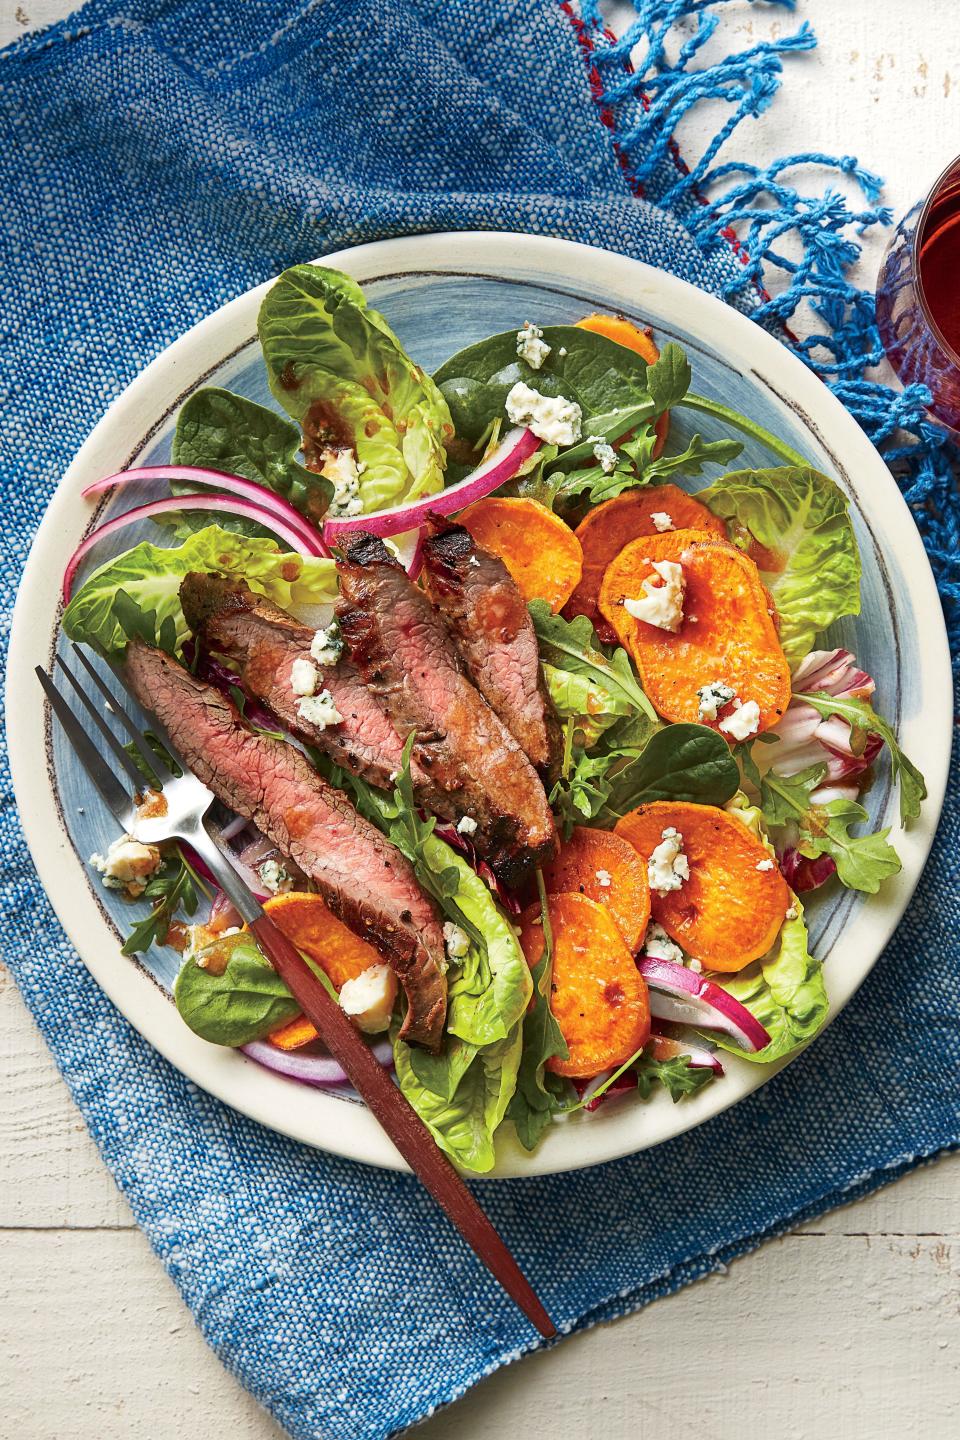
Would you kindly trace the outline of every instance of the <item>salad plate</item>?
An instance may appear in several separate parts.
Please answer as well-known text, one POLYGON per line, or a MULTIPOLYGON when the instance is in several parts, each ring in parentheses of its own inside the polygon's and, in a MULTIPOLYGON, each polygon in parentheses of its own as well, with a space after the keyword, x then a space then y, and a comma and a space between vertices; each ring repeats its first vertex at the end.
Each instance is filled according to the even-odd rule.
MULTIPOLYGON (((323 258, 323 264, 356 280, 416 366, 443 381, 461 440, 485 380, 477 366, 491 335, 533 325, 548 339, 591 314, 614 315, 652 333, 668 363, 690 362, 690 390, 705 399, 700 409, 672 409, 669 454, 703 450, 703 463, 677 467, 675 479, 689 492, 714 487, 714 509, 735 522, 737 501, 715 493, 734 447, 736 472, 765 475, 788 458, 831 478, 846 501, 862 564, 859 614, 843 612, 816 641, 818 608, 805 623, 801 605, 780 615, 780 637, 810 631, 791 663, 812 649, 856 655, 855 675, 873 678, 873 704, 901 748, 888 744, 860 798, 870 834, 889 830, 900 868, 870 851, 863 888, 844 888, 833 881, 802 896, 810 953, 819 960, 832 1019, 874 966, 911 897, 932 842, 945 789, 952 725, 950 662, 940 603, 919 535, 891 476, 865 435, 814 375, 753 322, 681 280, 622 256, 565 241, 516 234, 454 233, 377 242, 323 258), (903 754, 922 760, 927 799, 901 821, 904 786, 914 773, 903 754)), ((178 417, 194 395, 211 386, 279 413, 256 333, 267 284, 227 304, 164 351, 111 406, 62 479, 34 543, 15 610, 8 682, 9 745, 16 794, 31 855, 58 916, 97 983, 143 1036, 194 1082, 243 1113, 297 1140, 367 1163, 399 1169, 401 1161, 373 1118, 350 1093, 297 1083, 228 1044, 213 1044, 185 1024, 171 997, 183 960, 171 946, 145 943, 135 955, 120 953, 131 928, 131 905, 117 890, 105 889, 87 859, 106 852, 115 834, 45 710, 33 670, 65 648, 61 580, 86 535, 156 494, 147 479, 85 498, 85 488, 121 470, 169 465, 178 417)), ((495 1164, 479 1166, 492 1178, 559 1172, 611 1160, 668 1140, 746 1097, 804 1047, 791 1045, 765 1066, 723 1047, 723 1077, 673 1101, 667 1088, 557 1115, 530 1151, 521 1146, 509 1124, 497 1127, 495 1164)), ((835 523, 810 520, 808 498, 798 491, 789 523, 816 536, 806 563, 811 577, 821 566, 825 591, 835 580, 835 523)), ((77 583, 136 542, 177 543, 146 517, 84 558, 77 583)), ((661 655, 645 664, 632 650, 649 693, 656 695, 661 655)), ((599 497, 612 470, 599 440, 593 484, 599 497)), ((668 554, 670 525, 644 548, 668 554)), ((857 724, 850 733, 858 757, 871 737, 857 724)), ((793 847, 792 864, 815 868, 818 858, 793 847)), ((743 734, 727 729, 738 750, 751 733, 743 704, 743 734)), ((363 527, 363 512, 345 507, 344 517, 363 527)), ((388 492, 366 512, 393 504, 388 492)), ((824 672, 811 664, 817 692, 824 672)), ((708 690, 717 675, 695 677, 708 690)))

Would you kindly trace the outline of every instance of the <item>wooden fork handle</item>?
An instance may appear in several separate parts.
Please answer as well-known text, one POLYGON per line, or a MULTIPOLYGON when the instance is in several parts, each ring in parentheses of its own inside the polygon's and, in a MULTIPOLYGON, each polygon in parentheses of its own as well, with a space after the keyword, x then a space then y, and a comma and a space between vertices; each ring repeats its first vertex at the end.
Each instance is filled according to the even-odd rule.
POLYGON ((556 1328, 505 1243, 448 1158, 439 1150, 431 1133, 376 1058, 353 1025, 294 946, 265 913, 249 924, 262 948, 317 1031, 323 1043, 342 1068, 407 1163, 485 1266, 545 1339, 556 1337, 556 1328))

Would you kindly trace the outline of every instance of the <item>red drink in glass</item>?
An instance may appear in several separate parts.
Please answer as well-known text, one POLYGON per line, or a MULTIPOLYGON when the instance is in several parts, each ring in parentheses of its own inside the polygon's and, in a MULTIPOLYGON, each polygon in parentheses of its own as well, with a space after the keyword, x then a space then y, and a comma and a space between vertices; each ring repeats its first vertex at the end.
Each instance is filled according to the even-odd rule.
POLYGON ((960 431, 960 157, 944 170, 925 201, 919 202, 900 223, 888 247, 881 270, 876 297, 878 327, 889 361, 904 384, 919 383, 928 386, 933 398, 930 408, 932 415, 955 431, 960 431))

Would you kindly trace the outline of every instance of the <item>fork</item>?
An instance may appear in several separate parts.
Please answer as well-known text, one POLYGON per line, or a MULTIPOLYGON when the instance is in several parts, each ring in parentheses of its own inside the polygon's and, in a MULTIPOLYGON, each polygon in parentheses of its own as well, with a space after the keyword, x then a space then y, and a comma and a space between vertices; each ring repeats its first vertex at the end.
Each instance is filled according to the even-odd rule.
MULTIPOLYGON (((407 1163, 484 1265, 544 1338, 554 1338, 556 1328, 503 1240, 448 1158, 440 1151, 428 1129, 292 943, 280 932, 210 835, 203 821, 216 797, 177 756, 174 761, 180 775, 149 745, 144 732, 132 719, 82 650, 74 645, 72 651, 99 697, 97 701, 59 654, 55 661, 80 705, 101 735, 106 751, 95 744, 51 674, 38 665, 35 671, 69 743, 109 810, 126 833, 143 844, 182 839, 200 856, 332 1054, 407 1163), (144 787, 144 776, 104 715, 112 715, 153 776, 164 804, 149 818, 141 817, 138 796, 144 787)), ((175 754, 159 724, 155 727, 171 757, 175 754)))

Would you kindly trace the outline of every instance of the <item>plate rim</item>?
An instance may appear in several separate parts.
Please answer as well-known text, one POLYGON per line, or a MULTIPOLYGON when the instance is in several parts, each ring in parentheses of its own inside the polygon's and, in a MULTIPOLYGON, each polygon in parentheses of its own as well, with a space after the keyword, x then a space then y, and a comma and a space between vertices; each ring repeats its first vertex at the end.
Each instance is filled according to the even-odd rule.
MULTIPOLYGON (((7 685, 8 744, 14 793, 31 857, 59 920, 95 982, 146 1040, 189 1079, 225 1103, 281 1134, 331 1153, 391 1170, 408 1168, 364 1106, 285 1080, 239 1054, 201 1041, 184 1025, 165 993, 143 967, 122 957, 86 872, 65 833, 49 765, 46 716, 32 666, 50 653, 59 626, 62 532, 76 539, 94 512, 78 496, 85 473, 117 467, 118 437, 144 429, 133 417, 165 408, 200 381, 204 352, 218 365, 235 346, 241 325, 252 335, 260 300, 273 279, 242 293, 198 322, 158 354, 115 398, 74 457, 48 503, 24 568, 12 618, 7 685), (59 843, 50 844, 51 821, 59 843)), ((869 468, 876 477, 864 515, 908 521, 893 533, 915 613, 937 621, 919 635, 924 710, 907 728, 941 729, 947 744, 935 748, 925 767, 929 794, 921 819, 895 835, 903 867, 858 913, 857 926, 872 931, 871 958, 849 975, 827 975, 831 1024, 876 964, 916 888, 936 832, 946 788, 953 716, 951 663, 939 595, 914 519, 884 461, 852 417, 804 363, 746 316, 683 279, 627 256, 569 240, 507 231, 451 231, 398 237, 334 251, 314 262, 344 268, 360 282, 432 271, 469 275, 466 258, 479 256, 485 273, 517 279, 572 275, 597 262, 629 281, 641 309, 645 287, 693 312, 695 331, 724 326, 724 342, 711 344, 718 356, 745 349, 784 383, 772 394, 794 412, 819 448, 844 455, 839 472, 869 468)), ((720 1086, 711 1086, 674 1108, 664 1094, 652 1105, 603 1108, 564 1143, 565 1126, 556 1126, 530 1156, 512 1139, 498 1144, 498 1163, 484 1181, 568 1172, 638 1153, 694 1129, 754 1093, 800 1052, 766 1068, 735 1061, 720 1086)), ((745 356, 757 382, 773 388, 745 356)))

